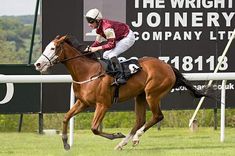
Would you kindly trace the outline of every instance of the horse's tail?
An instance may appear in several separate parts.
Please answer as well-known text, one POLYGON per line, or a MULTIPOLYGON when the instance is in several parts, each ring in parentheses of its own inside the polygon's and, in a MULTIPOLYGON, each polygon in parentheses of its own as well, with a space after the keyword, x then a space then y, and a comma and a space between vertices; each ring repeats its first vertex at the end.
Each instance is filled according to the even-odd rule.
POLYGON ((185 78, 179 70, 173 67, 172 68, 174 72, 176 77, 176 81, 173 87, 174 88, 181 87, 179 86, 184 86, 189 90, 190 90, 194 97, 199 98, 204 97, 202 96, 208 97, 214 99, 215 99, 214 95, 211 95, 215 92, 214 91, 213 87, 206 87, 202 89, 204 90, 199 90, 194 87, 190 81, 185 78))

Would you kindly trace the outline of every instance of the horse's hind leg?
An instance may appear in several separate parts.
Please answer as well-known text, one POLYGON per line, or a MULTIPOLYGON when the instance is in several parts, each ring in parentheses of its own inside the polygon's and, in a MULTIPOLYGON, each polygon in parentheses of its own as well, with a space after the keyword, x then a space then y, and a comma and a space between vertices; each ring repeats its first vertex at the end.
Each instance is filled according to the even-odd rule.
POLYGON ((134 146, 138 144, 139 142, 139 137, 143 135, 146 130, 147 132, 147 130, 158 122, 162 120, 164 117, 161 111, 160 106, 160 100, 159 98, 147 97, 147 101, 149 105, 149 107, 152 112, 152 117, 149 122, 148 122, 145 124, 138 130, 137 131, 133 138, 133 144, 134 146))
POLYGON ((80 100, 77 100, 75 104, 73 106, 66 114, 63 121, 63 126, 62 137, 64 148, 65 150, 69 150, 70 149, 70 145, 67 143, 68 139, 67 132, 68 124, 68 120, 69 122, 70 118, 84 110, 84 109, 88 107, 82 103, 81 102, 80 100))
POLYGON ((148 122, 145 124, 138 130, 137 131, 133 138, 133 145, 137 145, 139 142, 139 137, 143 135, 145 131, 146 131, 151 127, 160 121, 163 120, 164 117, 161 110, 160 105, 160 100, 170 91, 173 86, 175 82, 175 81, 174 77, 172 77, 168 76, 161 80, 161 81, 156 78, 153 77, 148 83, 145 88, 146 99, 150 109, 152 113, 152 117, 149 122, 148 122), (157 80, 159 81, 156 81, 157 80))
POLYGON ((130 133, 115 147, 115 149, 120 150, 122 150, 125 145, 127 145, 128 141, 132 139, 135 134, 137 130, 143 126, 146 120, 146 108, 147 102, 145 97, 145 93, 143 93, 139 95, 135 98, 135 108, 136 118, 136 122, 130 133))

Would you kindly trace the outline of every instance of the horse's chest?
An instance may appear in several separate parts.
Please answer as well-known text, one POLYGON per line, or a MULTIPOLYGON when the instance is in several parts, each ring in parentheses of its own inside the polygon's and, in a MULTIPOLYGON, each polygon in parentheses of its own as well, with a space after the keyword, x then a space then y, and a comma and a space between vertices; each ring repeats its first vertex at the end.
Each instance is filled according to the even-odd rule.
POLYGON ((105 82, 107 83, 102 83, 95 81, 89 83, 85 85, 77 87, 76 90, 76 97, 80 99, 82 102, 87 104, 88 105, 93 105, 97 103, 106 103, 108 104, 111 100, 111 95, 110 93, 111 89, 109 81, 110 81, 109 78, 107 82, 107 79, 105 82))
POLYGON ((80 91, 76 93, 76 97, 78 98, 84 103, 88 105, 94 105, 96 102, 95 103, 96 99, 95 92, 91 90, 82 90, 84 91, 80 91))

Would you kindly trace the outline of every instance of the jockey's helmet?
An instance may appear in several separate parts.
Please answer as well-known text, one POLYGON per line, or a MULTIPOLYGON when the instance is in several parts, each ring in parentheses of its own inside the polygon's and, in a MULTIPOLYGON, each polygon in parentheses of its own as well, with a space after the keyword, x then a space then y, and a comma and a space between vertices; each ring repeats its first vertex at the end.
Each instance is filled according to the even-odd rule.
POLYGON ((100 11, 96 8, 89 10, 86 14, 85 16, 89 24, 90 23, 94 23, 94 22, 99 20, 102 19, 102 15, 100 11))

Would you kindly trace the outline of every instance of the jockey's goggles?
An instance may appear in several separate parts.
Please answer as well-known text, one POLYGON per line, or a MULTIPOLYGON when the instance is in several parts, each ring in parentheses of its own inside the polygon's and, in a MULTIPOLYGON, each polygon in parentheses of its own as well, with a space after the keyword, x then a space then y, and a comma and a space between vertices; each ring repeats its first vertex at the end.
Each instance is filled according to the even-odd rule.
POLYGON ((88 23, 93 24, 96 20, 92 18, 88 17, 86 17, 88 23))

